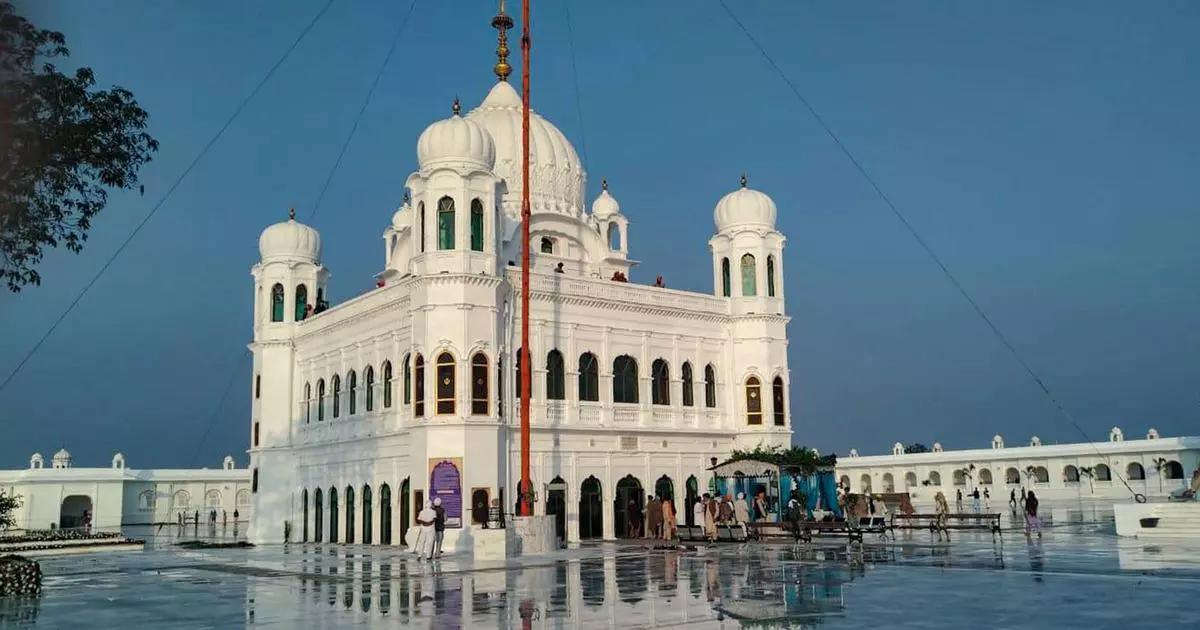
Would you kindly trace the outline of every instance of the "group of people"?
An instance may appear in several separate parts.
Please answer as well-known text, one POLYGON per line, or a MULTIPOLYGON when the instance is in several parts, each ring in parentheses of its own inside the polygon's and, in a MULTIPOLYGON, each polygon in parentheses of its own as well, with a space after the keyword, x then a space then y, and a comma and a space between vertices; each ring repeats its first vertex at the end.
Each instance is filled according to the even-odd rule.
MULTIPOLYGON (((1022 487, 1020 502, 1025 523, 1025 532, 1028 537, 1035 533, 1042 538, 1041 521, 1038 515, 1039 500, 1032 490, 1027 491, 1022 487)), ((948 525, 950 510, 946 499, 943 493, 939 491, 934 497, 936 517, 934 527, 940 540, 943 533, 949 539, 948 525)), ((979 501, 981 496, 977 488, 973 494, 974 512, 978 514, 980 510, 979 501)), ((1018 504, 1016 492, 1014 488, 1010 494, 1010 504, 1015 514, 1018 504)), ((959 489, 958 502, 961 511, 962 494, 959 489)), ((987 496, 986 488, 983 495, 987 496)))
MULTIPOLYGON (((717 525, 742 525, 746 523, 766 519, 768 514, 765 496, 761 493, 751 502, 747 501, 744 493, 738 493, 735 499, 733 495, 715 496, 705 493, 692 506, 693 523, 702 527, 709 540, 717 540, 717 525)), ((676 539, 678 532, 678 514, 671 498, 650 496, 644 506, 631 499, 626 510, 626 537, 633 538, 645 537, 667 541, 676 539)))
MULTIPOLYGON (((990 511, 990 491, 986 488, 981 492, 977 486, 970 495, 972 502, 972 509, 973 513, 980 513, 981 511, 990 511)), ((956 490, 957 495, 956 500, 958 511, 962 513, 964 496, 961 488, 956 490)))
MULTIPOLYGON (((200 518, 200 510, 195 510, 193 519, 190 515, 183 511, 177 512, 177 525, 183 526, 190 522, 198 525, 200 518)), ((217 519, 217 509, 211 509, 207 516, 209 524, 215 526, 217 519)), ((223 526, 227 524, 228 520, 228 515, 225 510, 221 510, 221 521, 223 526)), ((234 520, 236 524, 240 517, 239 510, 235 509, 233 513, 234 520)))
POLYGON ((445 511, 440 498, 435 498, 431 501, 427 501, 416 517, 415 531, 408 537, 412 541, 410 548, 418 558, 429 560, 442 555, 442 546, 445 530, 445 511))

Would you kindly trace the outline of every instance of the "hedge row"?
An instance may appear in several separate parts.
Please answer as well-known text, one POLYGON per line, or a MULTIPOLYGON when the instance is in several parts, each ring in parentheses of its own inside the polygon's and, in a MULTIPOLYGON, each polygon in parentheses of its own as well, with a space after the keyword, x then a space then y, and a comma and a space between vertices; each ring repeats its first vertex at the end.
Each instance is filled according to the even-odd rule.
POLYGON ((17 555, 0 556, 0 596, 29 595, 40 595, 42 584, 42 571, 39 563, 17 555))

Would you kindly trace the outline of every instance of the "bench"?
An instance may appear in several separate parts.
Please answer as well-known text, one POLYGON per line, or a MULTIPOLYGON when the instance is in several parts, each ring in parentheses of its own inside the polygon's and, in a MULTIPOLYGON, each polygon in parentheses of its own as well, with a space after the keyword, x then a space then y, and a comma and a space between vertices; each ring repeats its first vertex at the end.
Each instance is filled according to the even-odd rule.
MULTIPOLYGON (((716 526, 717 532, 717 542, 745 542, 748 538, 747 530, 739 524, 719 524, 716 526)), ((678 537, 681 542, 707 542, 708 538, 702 526, 688 526, 684 525, 678 527, 678 537)))
MULTIPOLYGON (((996 536, 1001 534, 1000 513, 954 513, 945 515, 946 519, 945 530, 985 530, 991 532, 994 540, 996 536)), ((914 514, 893 514, 891 524, 892 529, 928 529, 931 533, 937 531, 938 514, 916 513, 914 514)))

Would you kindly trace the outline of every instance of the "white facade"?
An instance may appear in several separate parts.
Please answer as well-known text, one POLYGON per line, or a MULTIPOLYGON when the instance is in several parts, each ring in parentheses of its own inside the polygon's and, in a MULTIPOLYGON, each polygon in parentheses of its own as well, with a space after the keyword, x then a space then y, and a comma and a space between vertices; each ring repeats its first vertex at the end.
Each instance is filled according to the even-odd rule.
POLYGON ((43 457, 35 452, 27 469, 0 471, 0 490, 20 497, 21 503, 15 514, 17 528, 29 530, 79 526, 85 510, 91 517, 93 530, 113 530, 123 526, 176 522, 180 513, 187 513, 189 521, 200 510, 202 523, 210 510, 217 510, 219 523, 223 515, 232 523, 236 510, 240 521, 248 521, 252 510, 249 469, 237 468, 231 455, 225 458, 220 469, 176 470, 138 470, 127 468, 124 455, 116 453, 109 468, 81 468, 72 466, 71 455, 62 449, 52 459, 52 467, 45 467, 43 457))
POLYGON ((1184 487, 1193 470, 1200 464, 1200 437, 1162 437, 1152 428, 1143 439, 1125 439, 1123 430, 1113 427, 1106 442, 1048 445, 1035 436, 1025 446, 1007 446, 1000 435, 994 436, 990 448, 947 451, 935 443, 931 452, 905 454, 903 444, 896 443, 890 456, 859 456, 853 449, 847 457, 838 458, 837 473, 840 481, 854 492, 909 492, 917 504, 931 504, 935 493, 941 490, 952 503, 960 489, 966 498, 976 487, 989 490, 992 506, 1007 505, 1011 491, 1033 490, 1042 501, 1106 500, 1127 501, 1133 498, 1130 488, 1152 500, 1165 498, 1171 491, 1184 487))
MULTIPOLYGON (((502 499, 511 512, 519 469, 518 347, 520 343, 520 97, 504 80, 497 82, 480 106, 463 117, 456 101, 451 118, 432 124, 417 141, 418 167, 404 183, 410 195, 384 228, 385 255, 378 288, 325 310, 313 298, 326 295, 330 274, 320 261, 321 241, 315 230, 291 220, 269 227, 260 239, 261 261, 255 267, 254 367, 255 389, 251 413, 251 465, 256 483, 251 541, 277 542, 289 521, 293 540, 336 540, 398 544, 421 495, 429 499, 431 466, 448 460, 460 475, 464 525, 447 530, 446 547, 469 549, 472 499, 502 499)), ((574 149, 558 129, 536 113, 531 115, 531 236, 532 478, 539 513, 565 513, 565 538, 622 536, 614 504, 641 496, 626 487, 657 495, 668 485, 683 515, 687 482, 704 489, 711 458, 724 459, 733 448, 791 444, 782 257, 784 236, 775 229, 775 204, 744 184, 717 203, 711 250, 715 286, 712 295, 630 283, 630 221, 605 185, 588 213, 584 206, 586 176, 574 149)))

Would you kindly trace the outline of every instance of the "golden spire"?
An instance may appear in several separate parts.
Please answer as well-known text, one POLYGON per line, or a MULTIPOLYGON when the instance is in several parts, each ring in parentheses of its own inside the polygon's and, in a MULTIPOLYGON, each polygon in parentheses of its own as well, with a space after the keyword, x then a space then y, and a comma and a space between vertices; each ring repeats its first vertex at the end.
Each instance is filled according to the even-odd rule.
POLYGON ((602 188, 603 192, 608 190, 608 185, 607 180, 606 178, 602 180, 602 188))
POLYGON ((461 108, 460 102, 457 96, 456 96, 453 103, 452 108, 452 113, 456 116, 460 114, 461 108))
POLYGON ((289 208, 289 220, 295 220, 295 209, 296 208, 293 207, 289 208))
POLYGON ((745 172, 743 172, 740 178, 740 184, 742 188, 746 188, 747 186, 747 176, 745 172))
POLYGON ((514 26, 513 20, 504 11, 505 0, 499 0, 499 12, 493 18, 490 25, 498 31, 498 43, 497 54, 498 60, 493 69, 497 77, 502 81, 507 81, 512 69, 508 62, 508 56, 509 52, 507 34, 507 30, 514 26))

